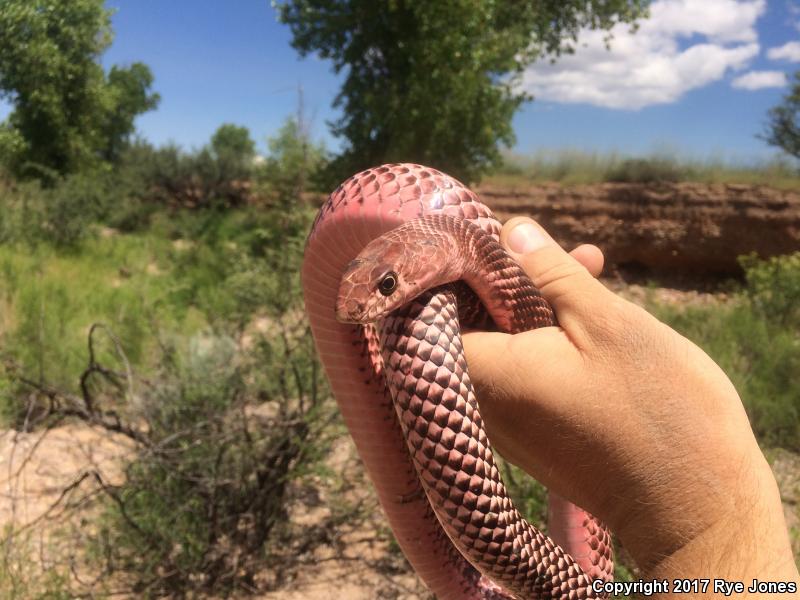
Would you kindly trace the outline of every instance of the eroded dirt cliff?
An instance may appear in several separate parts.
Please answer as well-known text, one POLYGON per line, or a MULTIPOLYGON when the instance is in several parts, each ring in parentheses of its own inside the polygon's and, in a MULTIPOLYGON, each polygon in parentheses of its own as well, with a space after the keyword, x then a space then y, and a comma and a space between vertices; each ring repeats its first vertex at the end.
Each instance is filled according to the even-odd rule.
POLYGON ((608 267, 636 268, 653 275, 668 275, 679 273, 718 275, 735 275, 739 273, 738 256, 754 252, 764 257, 800 251, 800 190, 779 190, 763 186, 735 184, 668 183, 660 184, 612 183, 570 186, 556 184, 498 185, 489 181, 476 189, 503 221, 516 214, 526 214, 536 219, 567 249, 584 242, 596 244, 605 252, 608 267))

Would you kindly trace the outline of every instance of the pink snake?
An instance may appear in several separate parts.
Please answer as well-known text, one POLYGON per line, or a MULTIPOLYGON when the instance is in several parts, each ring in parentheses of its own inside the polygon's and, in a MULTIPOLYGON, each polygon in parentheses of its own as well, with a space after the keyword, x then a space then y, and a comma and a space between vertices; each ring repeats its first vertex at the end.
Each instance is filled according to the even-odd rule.
POLYGON ((505 492, 478 409, 460 339, 460 326, 492 328, 511 333, 556 324, 553 313, 534 285, 497 242, 501 225, 470 189, 440 171, 413 164, 393 164, 362 171, 339 186, 320 209, 307 242, 302 272, 305 304, 318 352, 344 418, 398 542, 415 571, 439 599, 580 598, 607 597, 593 588, 592 581, 612 579, 611 540, 605 527, 585 511, 551 494, 549 512, 550 539, 522 518, 505 492))

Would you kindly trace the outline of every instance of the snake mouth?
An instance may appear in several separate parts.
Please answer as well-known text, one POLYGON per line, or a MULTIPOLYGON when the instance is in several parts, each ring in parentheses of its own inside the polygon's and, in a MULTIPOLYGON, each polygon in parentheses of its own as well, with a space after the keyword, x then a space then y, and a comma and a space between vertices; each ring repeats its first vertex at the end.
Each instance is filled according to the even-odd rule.
POLYGON ((366 315, 364 314, 365 304, 352 299, 346 299, 344 300, 337 300, 335 311, 336 320, 341 323, 358 324, 364 324, 366 315))

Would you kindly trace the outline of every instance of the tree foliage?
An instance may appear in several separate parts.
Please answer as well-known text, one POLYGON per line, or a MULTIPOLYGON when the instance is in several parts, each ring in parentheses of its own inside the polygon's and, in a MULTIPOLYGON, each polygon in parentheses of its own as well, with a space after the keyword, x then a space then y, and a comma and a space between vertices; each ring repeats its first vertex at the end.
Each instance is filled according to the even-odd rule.
POLYGON ((217 128, 210 141, 210 152, 217 167, 219 183, 226 182, 235 186, 249 180, 252 174, 255 155, 255 144, 247 127, 226 123, 217 128))
POLYGON ((229 159, 243 163, 251 163, 255 155, 255 145, 250 136, 249 130, 245 127, 227 123, 218 127, 218 128, 212 136, 210 141, 212 149, 216 156, 220 158, 225 157, 229 159))
POLYGON ((790 91, 784 98, 781 104, 777 105, 769 111, 769 120, 764 138, 769 144, 778 147, 795 158, 800 159, 800 70, 794 74, 794 82, 790 91))
POLYGON ((134 120, 139 114, 156 108, 160 98, 158 94, 149 92, 153 82, 153 76, 149 68, 143 63, 135 62, 126 69, 113 65, 108 75, 108 90, 112 96, 108 113, 105 120, 103 139, 106 145, 103 157, 110 162, 117 162, 122 152, 129 143, 130 137, 134 130, 134 120))
POLYGON ((268 185, 282 201, 292 203, 306 191, 309 186, 309 180, 314 178, 325 163, 327 154, 323 145, 312 141, 305 125, 296 118, 290 116, 277 133, 267 140, 269 152, 262 173, 268 185))
POLYGON ((0 152, 5 163, 15 174, 70 173, 95 165, 98 161, 115 159, 133 131, 133 121, 136 115, 155 107, 159 99, 158 95, 150 92, 153 78, 148 67, 140 62, 127 67, 113 67, 107 75, 99 63, 100 56, 111 42, 110 12, 105 9, 102 0, 0 0, 0 95, 12 103, 14 109, 0 131, 0 152))
POLYGON ((342 175, 385 161, 413 160, 436 166, 468 181, 500 160, 498 144, 512 145, 514 138, 511 121, 516 110, 529 96, 515 87, 519 73, 533 60, 572 51, 581 27, 609 29, 619 22, 631 23, 644 15, 649 0, 550 0, 538 2, 451 0, 435 2, 348 0, 289 0, 276 4, 281 20, 293 30, 293 45, 303 56, 312 53, 332 60, 336 73, 346 69, 345 82, 334 103, 343 109, 343 116, 333 124, 333 134, 346 138, 346 149, 333 165, 342 175))

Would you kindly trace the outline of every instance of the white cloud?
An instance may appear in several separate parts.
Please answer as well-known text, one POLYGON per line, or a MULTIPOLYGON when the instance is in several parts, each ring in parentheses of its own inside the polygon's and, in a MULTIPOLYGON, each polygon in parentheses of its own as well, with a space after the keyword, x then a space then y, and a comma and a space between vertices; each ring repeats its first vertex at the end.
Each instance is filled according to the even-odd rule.
POLYGON ((767 53, 768 58, 774 60, 786 60, 792 62, 800 62, 800 42, 794 41, 786 43, 782 46, 769 49, 767 53))
POLYGON ((790 23, 800 32, 800 2, 793 1, 789 0, 787 3, 787 10, 789 14, 790 18, 790 23))
POLYGON ((742 70, 759 52, 755 23, 766 7, 765 0, 657 0, 651 4, 651 17, 642 22, 638 32, 631 34, 627 25, 614 26, 610 52, 604 47, 605 32, 585 30, 581 33, 575 54, 562 56, 555 64, 543 61, 530 66, 523 75, 521 86, 539 99, 557 102, 585 103, 620 109, 636 109, 651 105, 674 102, 687 92, 721 79, 731 70, 742 70))
POLYGON ((660 0, 651 4, 651 15, 648 27, 667 34, 689 36, 697 34, 709 37, 712 41, 723 42, 753 42, 757 40, 757 34, 753 26, 756 20, 763 12, 766 7, 765 0, 748 1, 724 0, 660 0))
POLYGON ((749 90, 756 90, 765 88, 782 87, 786 84, 786 76, 784 72, 780 71, 751 71, 734 79, 731 84, 735 88, 749 90))

